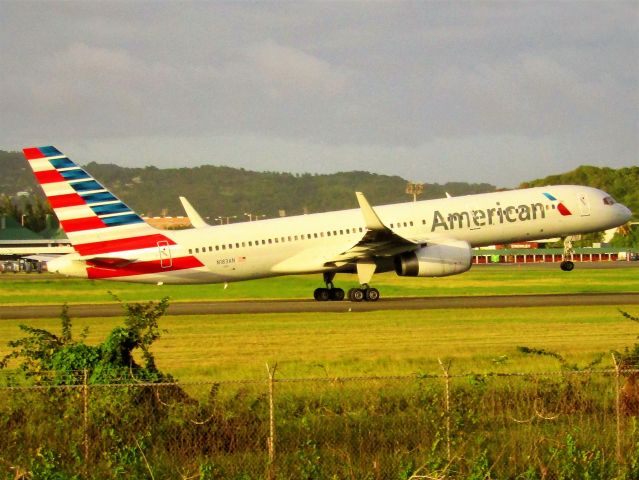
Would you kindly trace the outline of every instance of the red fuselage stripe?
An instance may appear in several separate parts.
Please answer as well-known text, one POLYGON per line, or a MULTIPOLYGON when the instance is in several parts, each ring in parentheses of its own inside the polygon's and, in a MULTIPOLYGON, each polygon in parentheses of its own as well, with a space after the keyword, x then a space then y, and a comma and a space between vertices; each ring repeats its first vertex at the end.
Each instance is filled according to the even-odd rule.
POLYGON ((193 268, 202 267, 203 265, 198 259, 192 256, 173 258, 171 267, 162 267, 160 260, 144 262, 136 262, 121 268, 102 268, 91 266, 87 267, 88 279, 105 279, 128 276, 134 276, 148 274, 154 274, 168 272, 193 268))
POLYGON ((124 251, 134 250, 153 247, 158 247, 158 242, 162 241, 166 242, 170 245, 175 245, 175 242, 160 233, 130 238, 119 239, 81 244, 76 244, 74 247, 80 255, 94 255, 124 251))

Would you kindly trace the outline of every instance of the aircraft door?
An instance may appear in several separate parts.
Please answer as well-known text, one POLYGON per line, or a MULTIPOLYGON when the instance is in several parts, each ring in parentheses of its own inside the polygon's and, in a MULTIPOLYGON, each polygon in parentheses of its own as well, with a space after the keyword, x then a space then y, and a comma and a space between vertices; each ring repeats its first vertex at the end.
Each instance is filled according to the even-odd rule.
POLYGON ((578 202, 581 216, 589 216, 590 214, 590 204, 588 198, 585 194, 579 194, 578 197, 578 202))
POLYGON ((169 245, 168 241, 164 240, 162 241, 158 241, 157 243, 159 251, 160 264, 162 268, 168 268, 172 267, 172 259, 169 245))

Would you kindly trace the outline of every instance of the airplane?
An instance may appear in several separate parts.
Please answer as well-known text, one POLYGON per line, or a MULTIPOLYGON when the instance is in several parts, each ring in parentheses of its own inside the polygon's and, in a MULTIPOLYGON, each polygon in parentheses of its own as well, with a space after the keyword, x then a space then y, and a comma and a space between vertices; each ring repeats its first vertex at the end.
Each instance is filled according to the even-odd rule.
MULTIPOLYGON (((24 154, 75 251, 49 261, 48 270, 69 276, 131 282, 166 284, 222 283, 285 275, 322 273, 324 286, 314 290, 314 299, 320 301, 377 301, 380 292, 369 284, 375 273, 394 270, 399 276, 436 277, 459 274, 471 269, 472 247, 535 240, 601 231, 622 225, 630 219, 631 211, 604 192, 590 187, 570 185, 540 187, 403 203, 372 207, 362 192, 355 193, 360 208, 216 226, 207 225, 185 198, 181 199, 194 228, 183 230, 160 230, 151 226, 82 168, 53 146, 23 148, 24 154), (337 273, 356 273, 360 286, 346 292, 332 283, 337 273)), ((572 270, 574 263, 564 259, 562 270, 572 270)))

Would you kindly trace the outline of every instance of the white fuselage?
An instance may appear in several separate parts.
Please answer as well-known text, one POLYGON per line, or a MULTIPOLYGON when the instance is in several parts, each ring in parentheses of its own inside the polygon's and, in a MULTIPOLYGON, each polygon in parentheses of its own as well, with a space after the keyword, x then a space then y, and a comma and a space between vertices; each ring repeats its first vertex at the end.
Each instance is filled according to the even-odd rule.
MULTIPOLYGON (((176 244, 157 249, 151 248, 126 253, 141 260, 162 258, 168 267, 175 258, 191 255, 201 262, 202 266, 180 270, 112 278, 116 280, 151 283, 218 283, 281 275, 333 271, 352 271, 352 265, 339 262, 339 255, 354 247, 365 235, 367 228, 361 209, 346 210, 176 231, 161 231, 176 244)), ((473 247, 571 235, 605 230, 625 223, 630 217, 630 211, 622 205, 610 201, 606 193, 590 187, 572 186, 553 186, 482 194, 373 207, 380 220, 395 233, 419 246, 454 240, 464 241, 473 247)), ((84 266, 76 253, 58 259, 58 271, 81 276, 84 266)))

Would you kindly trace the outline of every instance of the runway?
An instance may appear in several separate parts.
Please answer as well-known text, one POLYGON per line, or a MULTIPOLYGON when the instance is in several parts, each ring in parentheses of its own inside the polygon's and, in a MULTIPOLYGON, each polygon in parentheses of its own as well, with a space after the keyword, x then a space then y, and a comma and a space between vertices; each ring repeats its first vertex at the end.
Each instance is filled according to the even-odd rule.
MULTIPOLYGON (((475 296, 428 297, 412 298, 383 298, 376 302, 367 302, 355 303, 347 301, 335 302, 318 302, 311 300, 269 300, 172 303, 169 308, 168 315, 210 315, 233 314, 282 313, 320 313, 359 312, 389 310, 419 310, 461 308, 508 308, 558 306, 617 305, 639 305, 639 293, 605 293, 603 294, 555 294, 533 295, 475 296)), ((22 305, 18 306, 0 306, 0 320, 18 319, 57 318, 61 311, 61 305, 22 305)), ((117 304, 69 304, 69 313, 72 318, 123 316, 123 309, 117 304)))

